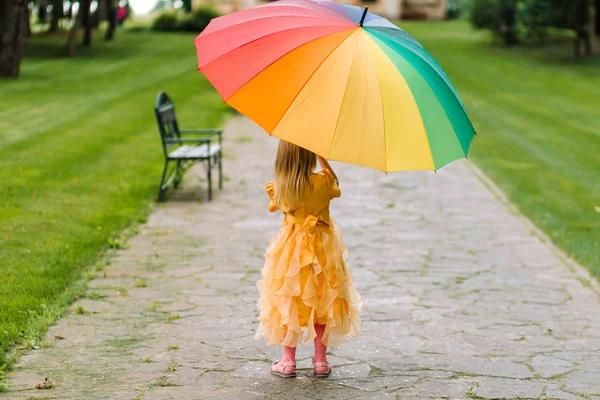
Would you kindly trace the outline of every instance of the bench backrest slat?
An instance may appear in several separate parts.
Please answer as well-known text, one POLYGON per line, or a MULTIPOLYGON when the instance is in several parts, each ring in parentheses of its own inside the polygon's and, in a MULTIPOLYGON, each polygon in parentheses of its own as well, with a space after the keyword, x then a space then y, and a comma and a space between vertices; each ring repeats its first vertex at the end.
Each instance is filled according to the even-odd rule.
POLYGON ((162 91, 158 93, 156 101, 155 112, 160 133, 163 150, 166 156, 173 146, 179 146, 173 143, 166 143, 168 139, 180 139, 180 133, 176 117, 174 104, 165 92, 162 91))

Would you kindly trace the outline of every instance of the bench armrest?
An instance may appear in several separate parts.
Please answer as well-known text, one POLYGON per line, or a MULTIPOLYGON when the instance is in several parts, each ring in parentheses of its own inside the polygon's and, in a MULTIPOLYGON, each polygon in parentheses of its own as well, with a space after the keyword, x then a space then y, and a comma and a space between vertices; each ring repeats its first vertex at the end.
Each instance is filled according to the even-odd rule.
POLYGON ((195 134, 203 136, 207 136, 220 135, 222 134, 222 130, 216 129, 202 129, 198 130, 180 130, 180 133, 184 135, 189 134, 195 134))
POLYGON ((181 139, 173 138, 167 138, 169 139, 164 139, 164 143, 170 144, 183 143, 187 143, 206 144, 210 144, 212 140, 205 138, 179 138, 181 139))

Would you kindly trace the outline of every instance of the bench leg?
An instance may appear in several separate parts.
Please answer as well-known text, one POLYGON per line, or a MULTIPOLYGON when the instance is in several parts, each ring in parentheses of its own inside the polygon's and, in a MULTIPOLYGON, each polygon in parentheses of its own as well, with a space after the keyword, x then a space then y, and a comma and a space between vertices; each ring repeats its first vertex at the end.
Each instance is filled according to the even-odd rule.
POLYGON ((208 200, 211 201, 212 199, 212 164, 210 158, 207 162, 208 165, 207 170, 208 191, 208 200))
POLYGON ((175 174, 174 185, 173 183, 174 188, 178 188, 180 184, 182 179, 183 173, 182 161, 181 160, 177 160, 177 165, 175 174))
POLYGON ((163 202, 165 199, 166 191, 167 187, 164 187, 168 168, 168 160, 166 160, 165 163, 163 172, 160 185, 159 188, 158 198, 158 202, 163 202))
POLYGON ((218 157, 218 164, 219 182, 219 189, 222 189, 223 185, 222 165, 222 156, 221 152, 219 152, 218 157))

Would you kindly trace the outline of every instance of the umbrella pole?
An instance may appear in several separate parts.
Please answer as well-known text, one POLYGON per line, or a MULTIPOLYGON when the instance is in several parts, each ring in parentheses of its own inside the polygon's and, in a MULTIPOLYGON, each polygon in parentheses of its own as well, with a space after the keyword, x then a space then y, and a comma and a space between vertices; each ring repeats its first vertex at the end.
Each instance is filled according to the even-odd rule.
POLYGON ((368 8, 370 7, 366 6, 360 21, 359 26, 362 27, 363 25, 363 23, 366 17, 368 10, 368 8))

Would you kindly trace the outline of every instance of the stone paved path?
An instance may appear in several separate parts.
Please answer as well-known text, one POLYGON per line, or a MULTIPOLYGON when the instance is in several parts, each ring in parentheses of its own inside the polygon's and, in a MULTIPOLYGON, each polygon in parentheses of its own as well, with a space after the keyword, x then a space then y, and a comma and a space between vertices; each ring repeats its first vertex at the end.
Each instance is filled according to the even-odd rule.
POLYGON ((270 177, 277 142, 240 117, 232 121, 227 132, 226 188, 210 203, 201 202, 198 184, 192 175, 168 203, 159 207, 131 241, 129 249, 116 252, 107 268, 90 285, 93 298, 78 302, 83 308, 60 321, 48 334, 46 346, 23 357, 10 381, 11 392, 0 395, 0 399, 349 399, 512 398, 600 399, 600 303, 586 273, 557 254, 479 178, 468 162, 457 162, 437 173, 384 174, 356 167, 338 166, 344 196, 333 204, 332 213, 344 229, 358 290, 367 298, 362 335, 330 353, 335 372, 330 380, 314 380, 309 369, 310 347, 300 348, 300 378, 283 381, 267 374, 268 363, 278 355, 276 350, 252 339, 257 322, 255 282, 262 266, 262 254, 282 217, 268 214, 264 184, 270 177), (49 390, 33 389, 46 376, 57 386, 49 390))

